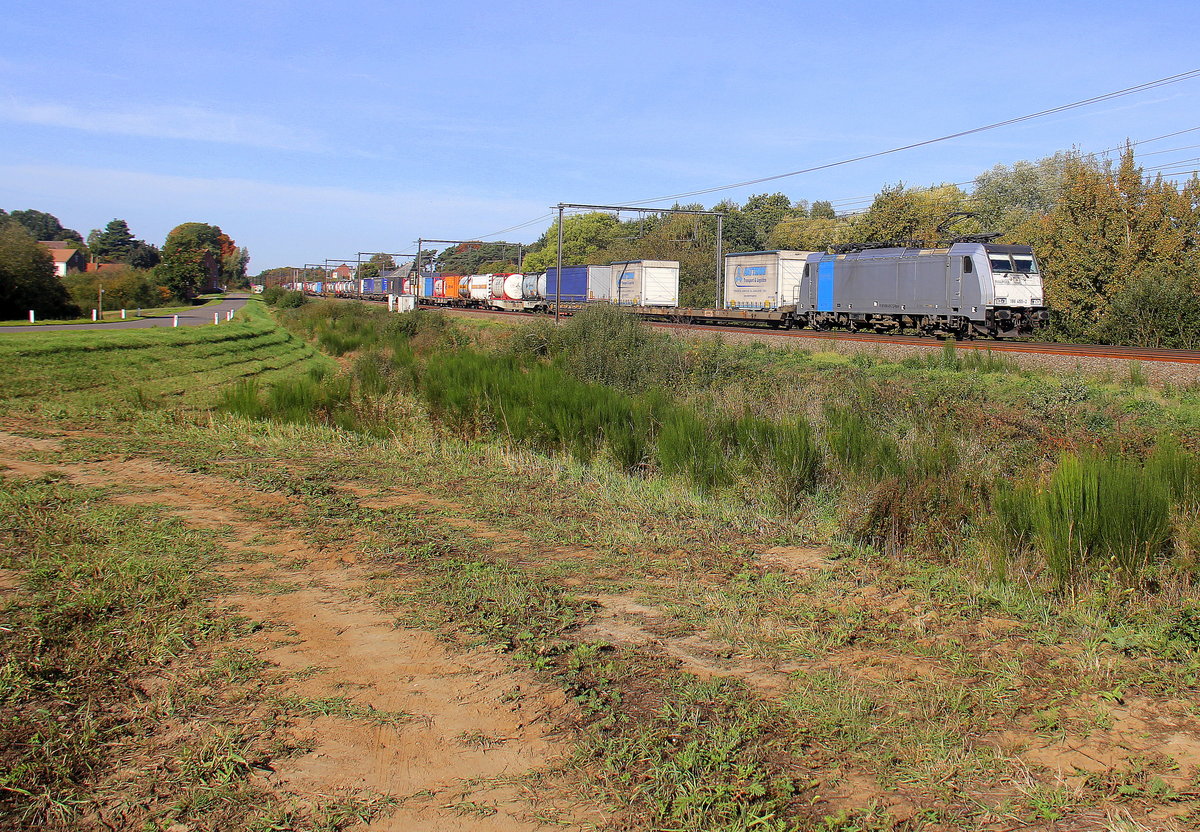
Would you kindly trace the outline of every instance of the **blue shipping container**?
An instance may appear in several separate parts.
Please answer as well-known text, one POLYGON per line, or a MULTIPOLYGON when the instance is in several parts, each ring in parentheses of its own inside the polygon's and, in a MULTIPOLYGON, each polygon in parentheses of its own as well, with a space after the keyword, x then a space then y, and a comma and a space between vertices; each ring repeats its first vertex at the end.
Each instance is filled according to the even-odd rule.
POLYGON ((422 283, 422 290, 421 295, 422 297, 431 298, 434 296, 434 287, 435 277, 424 277, 422 283))
POLYGON ((375 288, 376 280, 371 278, 361 280, 362 285, 361 292, 364 294, 374 294, 376 290, 375 288))
POLYGON ((378 284, 378 288, 379 292, 385 294, 390 292, 390 280, 386 278, 381 278, 377 280, 378 284))
POLYGON ((564 303, 576 303, 588 301, 588 268, 585 264, 578 266, 564 266, 562 272, 562 280, 561 291, 558 286, 558 271, 555 266, 546 270, 546 300, 553 302, 557 299, 564 303))

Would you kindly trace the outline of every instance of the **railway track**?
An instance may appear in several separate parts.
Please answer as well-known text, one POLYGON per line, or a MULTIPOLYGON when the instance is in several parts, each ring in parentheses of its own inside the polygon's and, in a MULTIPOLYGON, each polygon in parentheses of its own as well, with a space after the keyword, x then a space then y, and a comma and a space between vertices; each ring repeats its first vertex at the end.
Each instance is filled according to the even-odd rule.
MULTIPOLYGON (((956 343, 956 348, 1009 353, 1116 359, 1191 364, 1200 364, 1200 350, 1184 350, 1023 341, 962 341, 956 343)), ((834 331, 780 330, 750 326, 648 322, 653 327, 693 331, 730 332, 745 332, 784 338, 831 340, 865 343, 894 344, 940 348, 945 342, 927 337, 903 335, 885 335, 834 331)), ((480 309, 446 309, 458 313, 516 317, 530 319, 530 313, 480 309)), ((433 305, 422 308, 443 309, 447 308, 433 305)))

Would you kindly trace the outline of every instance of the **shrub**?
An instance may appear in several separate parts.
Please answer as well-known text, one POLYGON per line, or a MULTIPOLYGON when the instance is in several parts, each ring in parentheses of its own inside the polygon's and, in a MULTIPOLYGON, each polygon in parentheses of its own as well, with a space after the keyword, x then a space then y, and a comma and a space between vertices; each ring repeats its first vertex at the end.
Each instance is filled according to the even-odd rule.
POLYGON ((1200 297, 1187 278, 1181 276, 1142 273, 1129 278, 1110 300, 1107 312, 1097 328, 1097 337, 1104 343, 1151 347, 1196 349, 1200 344, 1200 297))
POLYGON ((1049 481, 1042 487, 1027 485, 1010 490, 1001 487, 993 496, 993 505, 1014 540, 1026 541, 1041 555, 1060 590, 1091 568, 1112 568, 1128 583, 1137 583, 1144 567, 1164 550, 1171 536, 1169 493, 1153 472, 1128 459, 1110 455, 1068 453, 1062 457, 1049 481))
POLYGON ((278 308, 285 309, 299 308, 305 305, 309 301, 302 292, 295 290, 286 290, 278 299, 275 304, 278 308))
POLYGON ((547 341, 547 346, 554 346, 559 367, 582 381, 606 384, 628 393, 638 393, 650 388, 670 386, 680 378, 682 369, 682 349, 677 341, 664 333, 654 331, 630 313, 609 304, 592 304, 571 318, 562 327, 558 338, 547 341))

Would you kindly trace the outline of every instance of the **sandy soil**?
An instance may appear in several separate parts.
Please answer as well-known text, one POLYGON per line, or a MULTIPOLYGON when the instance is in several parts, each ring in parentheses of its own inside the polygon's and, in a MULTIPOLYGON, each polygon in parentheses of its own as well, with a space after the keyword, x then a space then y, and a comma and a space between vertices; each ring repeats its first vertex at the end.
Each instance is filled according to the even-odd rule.
POLYGON ((248 519, 236 506, 266 500, 287 502, 283 496, 241 492, 229 482, 146 459, 50 465, 28 459, 32 452, 53 450, 58 443, 0 432, 0 463, 6 476, 37 477, 53 471, 82 486, 115 486, 128 492, 112 496, 115 502, 166 505, 192 526, 221 530, 232 556, 225 572, 238 589, 226 600, 241 613, 269 624, 251 639, 261 657, 284 671, 305 671, 283 688, 287 695, 317 700, 343 696, 381 715, 379 720, 320 716, 301 722, 299 742, 311 752, 274 762, 274 772, 261 774, 270 787, 303 797, 366 790, 402 801, 393 814, 372 824, 369 829, 413 832, 467 830, 522 832, 526 830, 595 828, 591 811, 554 784, 553 772, 571 750, 570 732, 575 716, 561 692, 510 666, 501 656, 483 651, 455 649, 435 633, 399 626, 365 597, 365 576, 350 552, 318 551, 307 544, 298 530, 271 527, 272 544, 261 543, 262 523, 248 519))

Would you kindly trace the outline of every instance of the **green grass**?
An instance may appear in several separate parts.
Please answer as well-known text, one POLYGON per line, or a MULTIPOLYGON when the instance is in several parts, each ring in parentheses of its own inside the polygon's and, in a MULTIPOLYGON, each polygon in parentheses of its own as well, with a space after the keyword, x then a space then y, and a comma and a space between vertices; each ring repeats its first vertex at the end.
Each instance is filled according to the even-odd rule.
POLYGON ((12 333, 0 339, 0 359, 22 370, 0 378, 0 398, 9 412, 32 412, 55 417, 110 416, 115 412, 131 413, 154 407, 208 409, 218 387, 240 378, 271 379, 298 366, 332 368, 332 361, 274 324, 258 302, 251 301, 231 323, 216 327, 12 333))
POLYGON ((203 603, 216 586, 207 573, 218 557, 218 547, 204 535, 146 509, 120 508, 103 500, 100 492, 41 483, 8 481, 0 486, 0 564, 19 579, 18 592, 7 595, 1 612, 5 625, 0 631, 0 702, 6 717, 0 722, 0 817, 20 828, 71 828, 75 817, 95 806, 94 778, 107 764, 109 755, 147 728, 133 704, 139 696, 134 680, 148 669, 189 655, 198 643, 211 641, 237 625, 203 603))
MULTIPOLYGON (((167 307, 142 307, 140 316, 136 314, 137 308, 126 309, 127 317, 121 319, 120 310, 106 309, 102 321, 139 320, 164 317, 191 311, 219 304, 224 301, 224 295, 215 295, 198 298, 206 302, 183 306, 167 307)), ((89 311, 86 316, 73 319, 58 319, 36 320, 32 326, 70 325, 94 324, 89 311)), ((27 320, 0 321, 0 327, 31 326, 27 320)))
MULTIPOLYGON (((847 810, 826 800, 851 775, 920 802, 917 820, 954 828, 1093 817, 1120 787, 1141 789, 1135 813, 1168 804, 1154 778, 1172 777, 1169 763, 1070 791, 1002 745, 1002 734, 1086 738, 1129 695, 1167 715, 1194 695, 1200 676, 1200 611, 1165 565, 1187 541, 1198 481, 1189 428, 1171 430, 1180 440, 1154 443, 1164 423, 1174 428, 1190 418, 1189 392, 1126 391, 1084 379, 935 364, 839 359, 712 343, 678 349, 678 385, 638 411, 644 393, 601 389, 537 342, 455 353, 475 335, 399 315, 373 334, 368 311, 347 312, 348 325, 330 324, 313 304, 288 315, 303 336, 347 351, 342 371, 291 369, 245 381, 212 355, 210 401, 225 390, 227 414, 177 422, 129 409, 125 436, 73 441, 71 453, 146 454, 291 499, 287 507, 266 503, 253 508, 265 522, 297 523, 317 546, 349 547, 374 564, 373 597, 404 621, 494 648, 563 688, 585 715, 576 768, 582 794, 601 794, 627 824, 682 829, 893 829, 884 809, 847 810), (655 638, 710 641, 718 662, 736 669, 779 662, 800 667, 771 697, 739 681, 696 678, 654 647, 583 638, 576 629, 601 617, 589 596, 624 595, 658 609, 655 638), (1102 524, 1064 593, 1037 547, 1036 529, 1082 528, 1078 493, 1123 521, 1102 524), (796 572, 764 565, 756 555, 770 546, 829 543, 821 566, 796 572), (1093 432, 1103 422, 1115 448, 1092 456, 1111 463, 1062 472, 1060 448, 1083 460, 1093 432), (395 488, 438 500, 367 510, 342 485, 374 494, 395 488), (429 354, 450 377, 434 419, 417 392, 430 370, 429 354), (1029 552, 996 577, 992 543, 1011 532, 1029 552), (661 467, 662 424, 680 412, 673 440, 678 476, 645 476, 661 467), (1102 578, 1122 572, 1122 552, 1160 558, 1134 583, 1102 578), (390 429, 382 434, 335 418, 371 403, 390 429), (627 433, 602 429, 605 402, 631 402, 627 433), (314 405, 331 383, 349 384, 350 396, 331 407, 314 405), (1035 524, 1031 510, 1057 479, 1062 495, 1035 524), (1155 493, 1168 504, 1169 541, 1142 546, 1161 531, 1155 493), (791 499, 763 493, 763 485, 783 474, 794 482, 791 499), (1022 513, 1029 521, 1008 531, 985 522, 1022 513), (563 402, 561 414, 536 409, 563 402)), ((213 753, 198 748, 196 772, 219 771, 242 748, 234 735, 213 753)), ((291 703, 308 715, 346 711, 354 702, 337 698, 291 703)), ((277 348, 268 327, 261 342, 212 344, 250 357, 277 348)))

